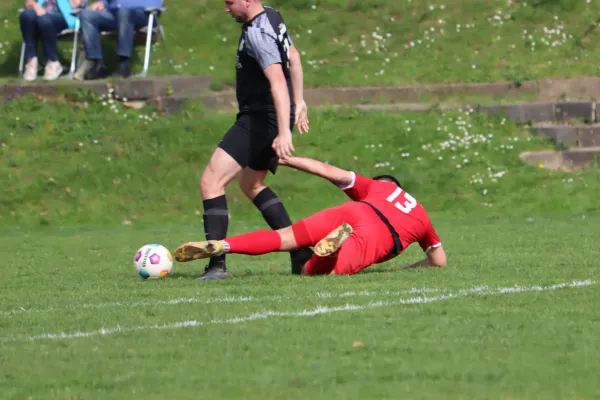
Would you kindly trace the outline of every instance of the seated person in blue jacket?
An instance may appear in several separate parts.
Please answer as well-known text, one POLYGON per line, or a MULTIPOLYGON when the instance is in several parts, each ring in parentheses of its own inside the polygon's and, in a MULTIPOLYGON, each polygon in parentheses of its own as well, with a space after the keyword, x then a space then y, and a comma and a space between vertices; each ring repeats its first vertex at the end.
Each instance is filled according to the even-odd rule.
POLYGON ((87 0, 26 0, 25 9, 20 15, 20 26, 26 51, 24 55, 25 65, 23 76, 25 80, 32 81, 37 78, 39 66, 37 51, 38 41, 42 41, 45 59, 44 80, 55 80, 62 74, 63 68, 58 59, 57 34, 66 29, 75 29, 76 17, 71 14, 73 8, 85 6, 87 0))
POLYGON ((117 69, 113 75, 127 78, 131 75, 130 60, 132 54, 134 35, 136 30, 148 25, 148 15, 143 11, 147 8, 163 6, 163 0, 100 0, 92 4, 79 14, 81 25, 86 59, 78 71, 76 78, 93 79, 105 78, 107 74, 104 63, 100 37, 100 33, 104 31, 117 31, 118 35, 117 53, 119 60, 117 69))

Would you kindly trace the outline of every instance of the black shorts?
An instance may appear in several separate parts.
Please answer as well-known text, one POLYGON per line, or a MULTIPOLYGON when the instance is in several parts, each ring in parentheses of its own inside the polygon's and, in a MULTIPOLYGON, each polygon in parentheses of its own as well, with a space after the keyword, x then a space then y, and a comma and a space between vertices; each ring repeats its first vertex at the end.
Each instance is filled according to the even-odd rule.
MULTIPOLYGON (((279 160, 271 145, 278 134, 277 115, 273 112, 243 112, 238 114, 237 120, 224 136, 218 146, 231 156, 242 168, 249 167, 254 170, 259 171, 268 170, 275 174, 279 160)), ((294 118, 292 114, 290 130, 293 131, 294 123, 294 118)))

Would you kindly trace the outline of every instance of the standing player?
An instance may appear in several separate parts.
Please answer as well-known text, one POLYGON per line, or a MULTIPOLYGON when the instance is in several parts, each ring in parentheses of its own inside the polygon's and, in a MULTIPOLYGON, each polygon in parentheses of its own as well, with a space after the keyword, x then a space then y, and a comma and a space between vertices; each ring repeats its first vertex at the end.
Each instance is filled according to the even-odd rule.
POLYGON ((275 231, 257 231, 216 241, 192 242, 181 245, 175 252, 175 260, 183 262, 228 253, 255 255, 314 246, 315 254, 302 269, 302 273, 307 275, 330 274, 354 274, 374 264, 386 261, 400 254, 412 243, 417 242, 426 254, 426 259, 406 267, 434 266, 445 267, 447 263, 446 254, 426 211, 418 201, 404 190, 394 177, 385 175, 369 179, 309 158, 291 157, 280 162, 289 166, 327 179, 342 189, 353 200, 342 205, 324 210, 283 229, 275 231))
MULTIPOLYGON (((242 190, 261 212, 271 229, 278 229, 290 226, 291 221, 279 197, 263 183, 268 170, 275 174, 279 157, 290 156, 294 150, 292 142, 292 132, 295 120, 300 134, 308 131, 307 107, 303 97, 303 73, 299 54, 292 43, 281 15, 275 9, 263 6, 259 0, 225 0, 225 10, 239 23, 243 24, 237 52, 236 69, 236 89, 239 112, 235 123, 224 136, 204 171, 200 183, 204 211, 203 216, 206 239, 218 240, 226 237, 229 217, 225 191, 226 186, 237 176, 242 190)), ((200 280, 229 278, 231 274, 226 270, 225 255, 212 257, 200 280)), ((312 254, 309 248, 291 252, 292 273, 298 273, 301 266, 312 254)))

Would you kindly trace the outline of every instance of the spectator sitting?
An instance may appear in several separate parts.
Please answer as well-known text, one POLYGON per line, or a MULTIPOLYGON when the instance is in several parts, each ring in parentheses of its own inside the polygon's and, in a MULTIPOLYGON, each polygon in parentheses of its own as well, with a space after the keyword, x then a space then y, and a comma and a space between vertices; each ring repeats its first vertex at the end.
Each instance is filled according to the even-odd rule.
POLYGON ((118 31, 118 51, 119 61, 118 68, 112 76, 129 77, 131 73, 130 60, 132 52, 135 31, 148 24, 148 15, 144 12, 144 8, 157 7, 162 7, 164 0, 101 0, 94 3, 88 8, 80 13, 80 19, 86 59, 75 75, 75 79, 97 79, 106 77, 107 73, 104 65, 100 37, 101 31, 118 31))
POLYGON ((37 78, 38 72, 37 41, 41 39, 43 46, 46 63, 44 73, 44 80, 55 80, 61 75, 63 68, 58 60, 57 39, 57 34, 63 30, 75 28, 76 17, 71 14, 73 8, 83 6, 88 0, 36 0, 26 0, 25 9, 20 15, 20 25, 25 47, 24 59, 26 62, 23 76, 25 80, 32 81, 37 78))

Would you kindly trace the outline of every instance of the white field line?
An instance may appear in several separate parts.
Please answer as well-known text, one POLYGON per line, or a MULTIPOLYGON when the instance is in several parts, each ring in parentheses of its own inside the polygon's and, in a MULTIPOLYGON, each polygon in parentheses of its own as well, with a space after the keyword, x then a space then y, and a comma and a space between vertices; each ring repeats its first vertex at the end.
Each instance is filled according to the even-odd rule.
POLYGON ((166 324, 142 325, 127 327, 118 326, 111 328, 102 328, 98 330, 83 332, 42 333, 38 335, 9 337, 0 338, 0 343, 15 342, 31 342, 43 340, 70 340, 80 338, 86 338, 98 336, 108 336, 121 333, 130 333, 138 331, 174 329, 197 327, 218 324, 235 324, 252 321, 262 320, 275 317, 308 317, 346 311, 358 311, 382 307, 401 305, 422 304, 455 299, 472 295, 500 295, 518 293, 551 291, 566 288, 579 288, 598 284, 598 282, 587 280, 585 281, 575 281, 568 283, 563 283, 547 286, 524 286, 502 287, 491 289, 487 287, 475 287, 468 289, 463 289, 453 293, 430 297, 424 296, 408 298, 395 301, 379 301, 361 305, 348 304, 336 307, 320 306, 314 309, 295 312, 283 312, 268 310, 244 316, 206 321, 190 320, 166 324))
MULTIPOLYGON (((231 303, 262 302, 286 300, 308 297, 310 296, 278 296, 256 297, 249 296, 231 297, 226 296, 219 298, 183 297, 164 300, 154 300, 131 302, 114 302, 106 303, 66 305, 61 307, 37 308, 20 308, 8 310, 0 310, 0 316, 8 316, 29 313, 46 313, 85 309, 135 308, 146 306, 169 306, 185 304, 198 304, 231 303)), ((449 289, 421 288, 413 288, 413 289, 402 291, 391 291, 373 292, 367 291, 336 293, 320 292, 316 293, 315 297, 321 299, 353 297, 397 296, 407 294, 418 294, 453 291, 449 289)))

